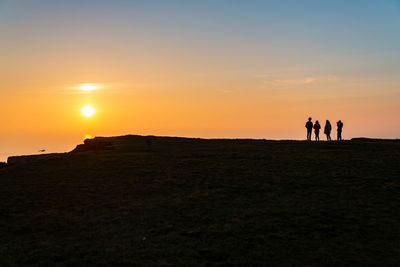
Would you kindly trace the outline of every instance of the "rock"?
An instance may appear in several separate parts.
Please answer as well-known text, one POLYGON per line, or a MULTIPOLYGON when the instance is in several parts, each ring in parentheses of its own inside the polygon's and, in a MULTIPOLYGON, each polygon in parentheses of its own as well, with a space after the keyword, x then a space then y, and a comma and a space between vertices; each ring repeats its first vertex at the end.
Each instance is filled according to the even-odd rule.
POLYGON ((23 164, 28 163, 35 162, 43 160, 56 159, 66 154, 64 153, 53 153, 51 154, 47 154, 31 155, 19 156, 15 156, 9 157, 7 161, 7 165, 23 164))
POLYGON ((85 139, 83 144, 78 145, 72 152, 78 152, 93 151, 112 150, 113 150, 113 147, 111 142, 96 138, 92 139, 85 139))

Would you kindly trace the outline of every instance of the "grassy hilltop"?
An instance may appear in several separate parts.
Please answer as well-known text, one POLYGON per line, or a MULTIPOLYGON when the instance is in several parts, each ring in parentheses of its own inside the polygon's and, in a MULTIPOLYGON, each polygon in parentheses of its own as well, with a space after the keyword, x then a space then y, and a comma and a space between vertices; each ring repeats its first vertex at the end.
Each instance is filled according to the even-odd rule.
POLYGON ((109 138, 96 138, 68 153, 22 158, 10 158, 9 165, 0 167, 0 266, 186 266, 190 265, 209 266, 390 266, 400 265, 400 141, 356 140, 339 143, 310 143, 297 141, 231 140, 214 140, 154 137, 126 136, 109 138))

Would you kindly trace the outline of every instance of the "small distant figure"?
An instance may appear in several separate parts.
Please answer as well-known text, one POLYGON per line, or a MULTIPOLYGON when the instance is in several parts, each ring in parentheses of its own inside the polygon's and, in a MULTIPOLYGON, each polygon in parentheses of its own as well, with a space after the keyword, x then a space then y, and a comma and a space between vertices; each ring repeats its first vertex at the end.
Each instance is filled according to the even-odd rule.
POLYGON ((324 133, 326 136, 327 137, 327 141, 331 141, 331 135, 330 137, 332 128, 330 121, 328 120, 326 120, 326 123, 324 129, 324 133))
POLYGON ((319 134, 321 127, 318 120, 317 119, 313 127, 314 128, 315 136, 315 140, 318 141, 319 141, 319 134))
POLYGON ((342 136, 343 123, 340 119, 337 123, 337 141, 342 141, 342 139, 343 141, 342 136))
POLYGON ((310 117, 309 117, 307 122, 306 122, 305 126, 307 130, 307 140, 310 141, 311 141, 311 138, 313 126, 312 118, 310 117))
POLYGON ((37 151, 41 153, 46 152, 46 150, 44 149, 37 151))

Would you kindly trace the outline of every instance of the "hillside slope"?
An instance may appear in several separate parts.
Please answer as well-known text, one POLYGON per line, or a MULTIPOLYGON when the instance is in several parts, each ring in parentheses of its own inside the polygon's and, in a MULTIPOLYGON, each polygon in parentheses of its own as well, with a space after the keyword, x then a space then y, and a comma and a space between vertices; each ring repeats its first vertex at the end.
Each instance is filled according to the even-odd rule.
POLYGON ((259 265, 278 266, 394 266, 400 263, 400 142, 359 140, 340 143, 311 143, 295 141, 233 140, 216 140, 131 136, 118 137, 99 138, 89 141, 69 153, 27 158, 12 158, 8 166, 0 169, 0 266, 165 266, 188 265, 211 266, 259 265))

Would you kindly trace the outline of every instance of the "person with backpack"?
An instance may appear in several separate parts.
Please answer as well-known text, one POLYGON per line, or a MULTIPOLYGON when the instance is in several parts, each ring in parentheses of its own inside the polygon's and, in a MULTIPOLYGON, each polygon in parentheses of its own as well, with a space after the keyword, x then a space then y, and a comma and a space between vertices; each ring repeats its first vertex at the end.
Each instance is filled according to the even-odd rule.
POLYGON ((326 123, 324 129, 324 133, 326 136, 327 137, 327 141, 331 141, 331 135, 330 137, 332 128, 330 121, 328 120, 326 120, 326 123))
POLYGON ((343 123, 340 119, 337 123, 337 141, 342 141, 342 139, 343 141, 342 136, 343 123))
POLYGON ((319 141, 319 134, 321 127, 318 120, 317 119, 313 127, 314 128, 315 136, 315 140, 318 141, 319 141))

